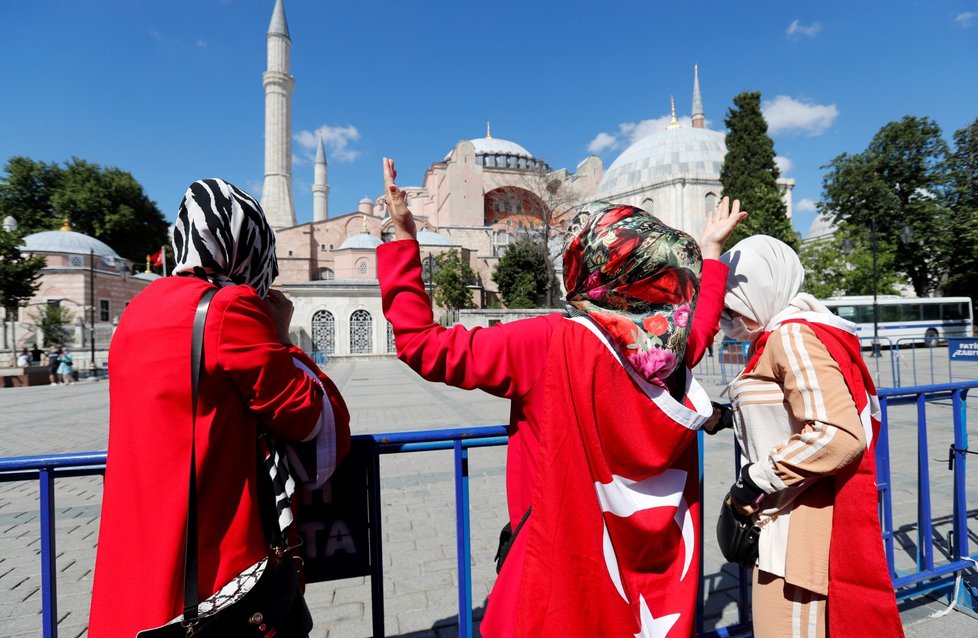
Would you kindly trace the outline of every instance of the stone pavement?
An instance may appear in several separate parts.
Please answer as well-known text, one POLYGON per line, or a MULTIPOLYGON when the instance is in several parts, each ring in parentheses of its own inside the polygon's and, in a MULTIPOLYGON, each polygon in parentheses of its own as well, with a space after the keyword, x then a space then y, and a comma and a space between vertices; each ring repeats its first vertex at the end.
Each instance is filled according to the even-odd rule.
MULTIPOLYGON (((441 638, 457 635, 457 585, 452 458, 450 451, 388 455, 381 458, 386 624, 387 635, 405 638, 441 638)), ((354 432, 384 432, 502 424, 508 420, 508 403, 480 392, 468 392, 426 382, 392 358, 335 360, 326 368, 350 403, 354 432)), ((0 390, 0 457, 105 449, 108 381, 54 387, 46 386, 0 390)), ((0 483, 0 637, 40 636, 39 542, 36 483, 0 483)), ((59 636, 85 636, 101 495, 100 477, 61 479, 56 484, 59 636)), ((473 599, 480 615, 495 576, 493 558, 499 529, 505 521, 504 448, 471 449, 469 462, 472 519, 473 599)), ((731 436, 726 433, 707 439, 705 453, 705 519, 706 629, 732 624, 736 618, 736 581, 731 565, 725 565, 710 539, 719 499, 733 479, 731 436)), ((912 568, 916 541, 916 418, 912 407, 891 407, 891 442, 894 478, 893 499, 898 540, 904 545, 897 567, 912 568)), ((357 638, 371 635, 369 580, 364 578, 310 585, 306 594, 316 622, 316 638, 357 638)), ((937 404, 929 406, 930 465, 939 561, 949 527, 951 474, 947 471, 946 452, 950 439, 950 406, 937 404)), ((946 604, 924 598, 902 605, 907 636, 978 636, 978 620, 956 611, 936 620, 928 616, 946 604)), ((712 397, 718 397, 721 389, 717 360, 707 359, 699 372, 712 397)), ((972 471, 968 484, 971 489, 970 520, 978 518, 975 502, 978 486, 972 471)), ((978 400, 970 408, 970 436, 978 436, 978 400)), ((971 542, 975 543, 978 524, 971 525, 971 542)), ((967 579, 973 588, 978 583, 973 574, 967 579)))

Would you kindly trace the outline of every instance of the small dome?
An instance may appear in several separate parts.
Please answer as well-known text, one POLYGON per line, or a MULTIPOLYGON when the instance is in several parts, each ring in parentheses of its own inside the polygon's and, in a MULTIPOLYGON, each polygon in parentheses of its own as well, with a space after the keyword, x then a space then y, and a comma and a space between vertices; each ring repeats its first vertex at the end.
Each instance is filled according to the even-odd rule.
POLYGON ((609 167, 604 175, 596 195, 596 199, 622 195, 649 185, 663 182, 674 177, 696 177, 718 181, 726 152, 725 135, 719 132, 700 128, 679 128, 655 133, 640 139, 625 150, 609 167))
POLYGON ((820 212, 814 218, 805 238, 808 241, 816 241, 825 240, 833 238, 837 229, 835 225, 831 219, 825 216, 820 212))
POLYGON ((41 253, 55 253, 88 254, 92 252, 98 256, 119 259, 120 257, 111 247, 96 238, 70 230, 54 230, 40 232, 25 236, 22 251, 41 253))
POLYGON ((13 216, 8 215, 3 221, 3 229, 7 232, 13 232, 18 228, 18 224, 16 220, 13 216))
POLYGON ((360 233, 349 237, 340 245, 338 250, 349 249, 375 249, 382 244, 381 239, 367 233, 360 233))
POLYGON ((369 204, 373 204, 373 200, 366 196, 360 200, 359 203, 362 204, 366 203, 369 204))
POLYGON ((426 230, 422 230, 417 233, 417 240, 420 246, 444 246, 448 247, 453 246, 458 246, 460 245, 449 237, 436 232, 426 230))
POLYGON ((138 279, 142 280, 151 281, 162 278, 161 275, 151 272, 142 272, 133 276, 134 279, 138 279))

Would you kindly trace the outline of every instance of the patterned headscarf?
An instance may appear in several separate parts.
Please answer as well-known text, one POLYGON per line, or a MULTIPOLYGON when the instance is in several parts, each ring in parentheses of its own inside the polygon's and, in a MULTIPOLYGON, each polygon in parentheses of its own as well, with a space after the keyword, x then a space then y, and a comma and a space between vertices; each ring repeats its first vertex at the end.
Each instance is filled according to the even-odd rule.
POLYGON ((258 202, 244 191, 221 179, 213 178, 195 181, 186 191, 170 233, 175 259, 174 274, 187 273, 203 274, 219 285, 251 285, 263 299, 278 272, 275 250, 275 237, 258 202))
POLYGON ((575 217, 564 253, 564 278, 568 302, 598 323, 615 341, 634 369, 646 379, 659 385, 682 363, 688 333, 698 293, 702 258, 698 245, 689 235, 666 225, 655 217, 636 207, 600 204, 584 210, 575 217))

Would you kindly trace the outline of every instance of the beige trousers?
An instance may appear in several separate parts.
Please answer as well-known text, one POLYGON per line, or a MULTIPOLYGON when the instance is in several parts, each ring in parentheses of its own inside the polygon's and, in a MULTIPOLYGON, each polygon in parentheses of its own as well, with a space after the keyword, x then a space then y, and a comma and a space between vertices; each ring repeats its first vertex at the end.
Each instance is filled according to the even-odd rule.
POLYGON ((827 638, 827 609, 825 596, 786 583, 784 579, 754 568, 752 599, 753 628, 755 638, 827 638))

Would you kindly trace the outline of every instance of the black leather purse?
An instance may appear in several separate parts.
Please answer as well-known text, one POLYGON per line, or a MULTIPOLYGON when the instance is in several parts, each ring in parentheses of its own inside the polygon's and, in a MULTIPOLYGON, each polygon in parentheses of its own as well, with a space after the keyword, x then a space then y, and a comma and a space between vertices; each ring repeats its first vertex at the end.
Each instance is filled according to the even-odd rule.
POLYGON ((752 520, 749 516, 745 516, 738 512, 731 503, 731 498, 729 493, 724 497, 721 507, 716 529, 718 545, 723 555, 728 561, 752 568, 756 563, 758 558, 758 543, 761 530, 752 520))
MULTIPOLYGON (((184 612, 182 618, 159 627, 140 631, 136 638, 198 638, 255 637, 304 638, 312 630, 312 618, 300 589, 297 563, 285 548, 286 544, 278 527, 273 504, 260 502, 260 513, 272 553, 258 579, 245 594, 210 613, 201 613, 198 588, 198 564, 195 443, 192 435, 190 462, 189 502, 184 573, 184 612)), ((198 304, 193 327, 192 360, 192 421, 195 434, 199 374, 203 367, 203 332, 210 301, 217 289, 209 289, 198 304)), ((260 481, 263 473, 258 471, 260 481)))

